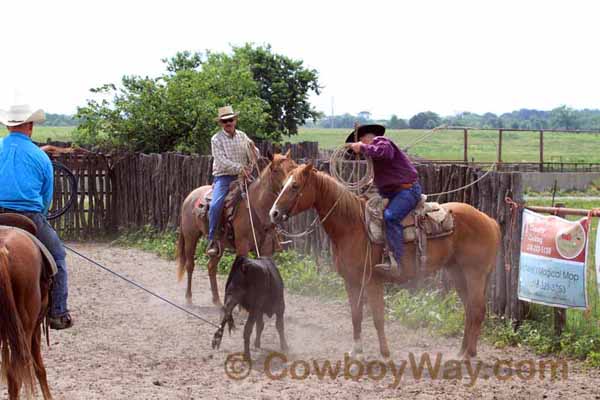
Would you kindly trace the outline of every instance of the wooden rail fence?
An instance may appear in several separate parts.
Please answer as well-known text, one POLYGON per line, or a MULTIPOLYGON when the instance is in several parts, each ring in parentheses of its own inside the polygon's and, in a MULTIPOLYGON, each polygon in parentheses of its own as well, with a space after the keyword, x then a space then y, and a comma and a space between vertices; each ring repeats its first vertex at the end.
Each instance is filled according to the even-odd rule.
MULTIPOLYGON (((78 156, 62 155, 56 158, 72 170, 79 182, 77 201, 73 208, 53 224, 61 236, 72 239, 88 239, 115 232, 118 228, 139 228, 149 225, 161 230, 177 228, 183 199, 191 190, 211 182, 212 156, 186 155, 175 153, 157 154, 125 154, 108 157, 100 154, 78 156)), ((489 283, 488 298, 491 312, 518 320, 524 315, 524 305, 517 300, 518 264, 521 219, 519 214, 512 220, 510 210, 503 201, 508 195, 518 202, 523 201, 523 190, 521 176, 518 172, 492 172, 484 179, 464 190, 431 198, 429 200, 441 202, 457 201, 469 203, 498 221, 501 227, 503 240, 495 269, 489 283)), ((474 181, 485 172, 474 168, 458 165, 419 164, 418 169, 421 183, 425 193, 438 193, 461 187, 474 181)), ((325 265, 330 257, 329 241, 324 231, 320 228, 304 238, 295 239, 291 247, 314 258, 319 265, 325 265)), ((311 211, 291 219, 286 228, 293 232, 305 231, 316 215, 311 211)), ((317 145, 289 145, 297 159, 313 159, 319 155, 317 145)), ((67 194, 61 178, 57 177, 54 202, 58 205, 63 204, 67 194)), ((316 160, 316 168, 328 171, 328 160, 316 160)))

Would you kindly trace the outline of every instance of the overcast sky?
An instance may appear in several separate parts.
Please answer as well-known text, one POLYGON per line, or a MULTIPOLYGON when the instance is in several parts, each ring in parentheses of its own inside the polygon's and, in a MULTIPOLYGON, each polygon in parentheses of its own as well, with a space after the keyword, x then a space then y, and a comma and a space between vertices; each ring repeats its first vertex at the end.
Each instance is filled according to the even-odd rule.
POLYGON ((117 83, 124 74, 156 76, 164 70, 161 60, 183 50, 201 51, 205 50, 228 51, 231 44, 240 45, 246 42, 270 43, 276 52, 304 60, 306 65, 319 71, 323 93, 310 99, 319 110, 330 114, 333 105, 335 113, 369 111, 376 117, 388 117, 392 114, 407 118, 420 111, 429 110, 445 115, 463 111, 502 113, 521 108, 551 109, 563 104, 576 108, 600 108, 600 29, 598 21, 600 3, 592 1, 416 1, 236 1, 112 1, 34 1, 20 0, 2 2, 3 57, 0 78, 0 108, 5 108, 14 101, 15 91, 28 102, 54 113, 73 113, 89 96, 89 89, 105 83, 117 83))

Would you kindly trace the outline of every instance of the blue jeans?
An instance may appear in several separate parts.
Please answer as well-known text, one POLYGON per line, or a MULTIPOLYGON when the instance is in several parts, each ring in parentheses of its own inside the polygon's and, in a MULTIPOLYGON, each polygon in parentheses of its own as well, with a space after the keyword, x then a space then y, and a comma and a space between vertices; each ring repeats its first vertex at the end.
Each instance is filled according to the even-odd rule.
POLYGON ((31 219, 35 224, 37 228, 37 238, 45 245, 52 255, 56 262, 58 271, 54 278, 53 286, 51 295, 52 297, 52 306, 50 312, 50 317, 60 317, 68 313, 67 303, 68 295, 68 275, 66 261, 66 251, 61 241, 56 232, 48 222, 46 218, 42 213, 28 212, 20 212, 31 219))
POLYGON ((208 240, 210 241, 214 239, 215 232, 219 224, 225 200, 229 190, 230 184, 238 177, 231 175, 223 175, 214 177, 212 197, 209 209, 209 229, 208 240))
POLYGON ((414 209, 420 200, 422 189, 419 183, 415 183, 410 189, 406 189, 393 193, 382 193, 382 197, 389 199, 390 201, 384 212, 384 216, 387 241, 396 260, 400 265, 403 253, 403 227, 401 223, 404 218, 414 209))

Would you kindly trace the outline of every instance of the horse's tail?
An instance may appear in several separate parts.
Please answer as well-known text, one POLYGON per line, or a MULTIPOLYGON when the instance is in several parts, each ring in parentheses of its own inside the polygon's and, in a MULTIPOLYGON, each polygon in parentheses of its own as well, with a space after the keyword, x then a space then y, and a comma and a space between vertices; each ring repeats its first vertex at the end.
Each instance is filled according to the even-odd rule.
POLYGON ((183 278, 185 271, 186 258, 185 249, 185 237, 180 228, 178 236, 176 252, 177 270, 177 281, 180 282, 183 278))
POLYGON ((24 383, 28 397, 33 393, 34 382, 33 367, 30 344, 28 343, 21 319, 19 315, 15 301, 11 280, 8 268, 9 261, 8 258, 9 252, 0 238, 0 351, 2 359, 0 367, 0 380, 6 380, 9 367, 15 375, 24 383))

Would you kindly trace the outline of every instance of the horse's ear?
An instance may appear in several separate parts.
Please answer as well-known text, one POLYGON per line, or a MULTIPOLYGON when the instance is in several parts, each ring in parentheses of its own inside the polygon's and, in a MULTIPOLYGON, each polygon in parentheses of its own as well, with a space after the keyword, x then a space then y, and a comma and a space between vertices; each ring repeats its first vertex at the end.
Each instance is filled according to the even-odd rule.
POLYGON ((271 150, 269 149, 267 149, 266 152, 266 156, 272 163, 273 159, 273 154, 271 150))
POLYGON ((314 168, 312 162, 310 162, 306 164, 303 170, 303 174, 306 176, 312 172, 314 168))
POLYGON ((285 152, 284 157, 289 158, 290 158, 291 154, 291 149, 292 148, 288 149, 286 153, 285 152))

